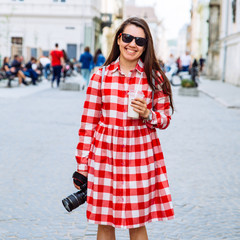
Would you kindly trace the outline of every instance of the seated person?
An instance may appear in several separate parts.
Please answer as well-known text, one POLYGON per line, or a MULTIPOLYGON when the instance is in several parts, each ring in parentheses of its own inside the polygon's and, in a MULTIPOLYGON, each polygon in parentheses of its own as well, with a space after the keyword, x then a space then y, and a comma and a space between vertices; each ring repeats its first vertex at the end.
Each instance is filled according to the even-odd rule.
POLYGON ((9 58, 7 57, 5 57, 3 62, 3 66, 2 68, 4 72, 5 70, 7 77, 13 76, 17 76, 19 81, 19 84, 20 86, 22 82, 24 85, 28 85, 25 80, 26 77, 25 76, 18 66, 20 65, 16 64, 16 60, 15 63, 13 60, 14 64, 10 66, 9 62, 9 58))
POLYGON ((35 66, 37 61, 36 58, 32 57, 31 56, 31 60, 25 65, 26 71, 24 71, 24 74, 32 79, 32 83, 33 85, 37 85, 36 82, 38 78, 38 74, 36 70, 37 69, 33 67, 35 66))

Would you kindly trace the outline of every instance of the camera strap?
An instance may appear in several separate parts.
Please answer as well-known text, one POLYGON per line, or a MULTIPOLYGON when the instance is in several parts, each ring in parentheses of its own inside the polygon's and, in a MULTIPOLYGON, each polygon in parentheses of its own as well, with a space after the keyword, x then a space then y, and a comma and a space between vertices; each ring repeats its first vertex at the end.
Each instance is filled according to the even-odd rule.
POLYGON ((103 80, 105 73, 106 66, 103 66, 102 70, 101 83, 101 90, 102 88, 103 80))
POLYGON ((80 187, 87 182, 87 177, 85 177, 85 176, 81 174, 76 171, 74 172, 72 177, 75 184, 80 187))

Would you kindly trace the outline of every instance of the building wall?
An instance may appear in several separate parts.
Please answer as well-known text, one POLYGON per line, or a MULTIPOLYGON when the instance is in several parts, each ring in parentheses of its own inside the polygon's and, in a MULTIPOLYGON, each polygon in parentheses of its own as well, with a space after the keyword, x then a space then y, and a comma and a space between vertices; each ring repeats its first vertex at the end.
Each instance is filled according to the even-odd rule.
POLYGON ((199 46, 197 54, 197 58, 201 58, 199 57, 201 56, 206 59, 208 50, 209 32, 208 33, 209 25, 208 27, 209 11, 209 0, 202 0, 198 1, 198 9, 197 9, 199 16, 199 23, 198 42, 198 46, 199 46))
POLYGON ((239 69, 240 63, 240 1, 238 0, 236 2, 236 20, 234 23, 233 20, 232 1, 226 0, 222 0, 222 17, 221 21, 222 29, 220 33, 220 68, 222 68, 221 77, 222 80, 238 86, 240 86, 240 67, 239 69))
POLYGON ((222 7, 221 0, 211 0, 209 6, 210 10, 209 17, 209 44, 208 48, 207 69, 207 74, 209 78, 214 79, 220 79, 221 77, 222 68, 220 66, 220 42, 219 37, 222 30, 221 23, 221 9, 222 7))
POLYGON ((16 50, 21 48, 18 44, 12 44, 11 42, 13 37, 21 37, 22 39, 22 55, 28 60, 34 51, 32 50, 37 48, 37 58, 41 55, 43 51, 49 51, 53 48, 55 43, 59 43, 59 48, 67 50, 67 44, 72 44, 76 46, 76 56, 78 60, 80 54, 83 50, 84 46, 89 45, 93 52, 95 45, 96 38, 95 34, 96 22, 93 18, 95 17, 100 18, 100 1, 94 0, 85 1, 81 0, 66 0, 66 2, 55 2, 52 0, 33 1, 29 0, 22 1, 0 0, 0 51, 2 58, 5 56, 10 56, 16 53, 21 53, 21 51, 16 50))
POLYGON ((178 46, 177 57, 180 56, 181 56, 188 50, 190 49, 187 49, 187 42, 188 26, 186 23, 180 30, 178 34, 178 38, 177 43, 178 41, 178 46))
POLYGON ((199 38, 198 40, 199 32, 199 16, 197 11, 198 5, 198 0, 192 0, 191 15, 191 37, 190 54, 194 57, 198 56, 197 55, 198 49, 199 48, 198 44, 199 38))
POLYGON ((209 5, 209 0, 192 0, 191 17, 191 38, 190 51, 193 58, 199 59, 201 55, 202 57, 206 58, 207 54, 208 46, 208 22, 207 22, 209 18, 209 8, 208 3, 209 5))
POLYGON ((120 25, 122 22, 123 16, 124 0, 102 0, 102 3, 101 12, 104 13, 110 14, 112 17, 112 23, 110 27, 105 27, 103 28, 103 32, 101 40, 101 46, 103 54, 106 58, 108 56, 111 50, 112 45, 116 30, 120 25))
POLYGON ((154 45, 156 56, 159 60, 163 60, 166 61, 169 55, 169 50, 167 41, 163 24, 162 23, 158 18, 156 9, 149 2, 149 6, 138 6, 138 5, 137 1, 129 1, 125 3, 123 15, 124 16, 124 20, 130 17, 137 17, 145 19, 145 20, 148 24, 151 32, 154 45))

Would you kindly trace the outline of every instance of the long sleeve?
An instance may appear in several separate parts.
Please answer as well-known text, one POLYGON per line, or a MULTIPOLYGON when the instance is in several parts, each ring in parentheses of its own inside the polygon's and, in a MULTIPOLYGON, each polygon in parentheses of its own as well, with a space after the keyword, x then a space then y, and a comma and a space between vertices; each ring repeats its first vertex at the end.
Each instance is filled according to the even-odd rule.
POLYGON ((163 93, 162 89, 158 90, 156 90, 154 94, 154 109, 155 110, 151 109, 152 115, 152 120, 150 121, 146 121, 146 125, 151 128, 154 128, 165 129, 169 126, 171 118, 170 111, 170 100, 169 96, 163 93))
POLYGON ((94 73, 90 81, 89 86, 87 90, 86 99, 84 104, 84 108, 82 117, 81 122, 81 126, 79 130, 79 142, 77 146, 76 152, 77 170, 82 171, 87 171, 88 157, 95 130, 102 114, 101 109, 102 104, 101 95, 101 72, 100 70, 95 74, 94 73))
POLYGON ((83 59, 83 54, 81 54, 79 58, 79 62, 82 63, 83 59))

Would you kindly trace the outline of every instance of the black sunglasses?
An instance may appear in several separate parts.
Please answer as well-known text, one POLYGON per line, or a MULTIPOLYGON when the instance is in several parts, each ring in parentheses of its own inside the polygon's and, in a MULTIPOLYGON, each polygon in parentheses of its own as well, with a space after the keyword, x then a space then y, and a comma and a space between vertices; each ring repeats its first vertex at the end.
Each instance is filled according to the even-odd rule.
POLYGON ((126 43, 128 43, 132 42, 132 41, 134 38, 137 45, 142 47, 143 46, 147 43, 147 39, 145 38, 139 37, 135 37, 129 34, 124 33, 120 33, 119 36, 120 38, 122 35, 122 41, 126 43))

